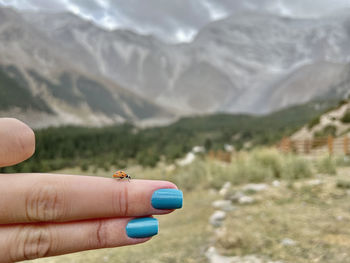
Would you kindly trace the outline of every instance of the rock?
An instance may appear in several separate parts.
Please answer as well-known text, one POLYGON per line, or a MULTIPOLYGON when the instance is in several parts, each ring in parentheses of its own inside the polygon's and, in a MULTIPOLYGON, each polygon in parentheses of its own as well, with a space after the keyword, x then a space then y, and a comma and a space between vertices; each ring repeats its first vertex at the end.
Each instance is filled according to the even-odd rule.
POLYGON ((276 180, 275 179, 272 183, 273 186, 275 187, 279 187, 281 185, 280 181, 276 180))
POLYGON ((286 246, 295 246, 297 242, 293 240, 288 238, 284 238, 281 242, 281 245, 286 246))
POLYGON ((249 196, 243 196, 239 198, 238 203, 241 204, 251 204, 255 202, 255 199, 253 197, 249 196))
POLYGON ((230 188, 231 187, 231 183, 230 182, 226 182, 222 187, 219 192, 219 193, 221 196, 225 196, 230 188))
POLYGON ((212 203, 212 205, 214 208, 219 209, 225 211, 232 211, 236 209, 237 208, 233 206, 231 201, 229 200, 217 200, 212 203))
POLYGON ((226 212, 222 211, 218 211, 220 210, 216 211, 212 214, 212 215, 209 220, 210 224, 215 227, 219 227, 221 226, 223 222, 226 217, 226 212))
POLYGON ((196 158, 195 154, 191 152, 189 152, 184 158, 177 161, 177 164, 180 166, 186 166, 192 163, 196 158))
POLYGON ((192 148, 192 152, 196 154, 199 153, 204 153, 205 151, 205 147, 201 146, 195 146, 192 148))
POLYGON ((234 202, 238 203, 240 198, 244 196, 246 196, 241 192, 235 192, 235 193, 229 196, 228 199, 232 201, 233 202, 234 202))
POLYGON ((248 184, 243 187, 244 192, 245 191, 252 191, 259 192, 267 189, 268 187, 268 185, 266 184, 248 184))

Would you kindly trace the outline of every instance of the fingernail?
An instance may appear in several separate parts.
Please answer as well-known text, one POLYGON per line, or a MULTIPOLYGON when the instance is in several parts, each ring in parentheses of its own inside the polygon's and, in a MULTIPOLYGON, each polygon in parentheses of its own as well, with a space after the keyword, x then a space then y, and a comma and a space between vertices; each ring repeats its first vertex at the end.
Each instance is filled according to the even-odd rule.
POLYGON ((175 209, 182 208, 183 200, 183 195, 182 191, 175 189, 159 189, 154 192, 152 196, 151 203, 154 208, 159 209, 175 209))
POLYGON ((158 220, 154 218, 147 217, 145 218, 139 218, 129 221, 126 227, 126 231, 128 236, 132 238, 144 238, 153 236, 157 234, 158 234, 158 220))

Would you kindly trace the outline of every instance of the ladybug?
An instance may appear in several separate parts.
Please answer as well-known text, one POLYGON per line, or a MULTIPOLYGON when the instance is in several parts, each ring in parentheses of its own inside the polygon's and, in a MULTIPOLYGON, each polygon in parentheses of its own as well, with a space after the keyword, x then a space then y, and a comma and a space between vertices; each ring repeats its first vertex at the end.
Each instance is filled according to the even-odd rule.
POLYGON ((129 182, 131 178, 126 172, 119 170, 120 171, 116 171, 113 175, 113 178, 120 179, 120 180, 126 178, 124 179, 128 179, 129 182))

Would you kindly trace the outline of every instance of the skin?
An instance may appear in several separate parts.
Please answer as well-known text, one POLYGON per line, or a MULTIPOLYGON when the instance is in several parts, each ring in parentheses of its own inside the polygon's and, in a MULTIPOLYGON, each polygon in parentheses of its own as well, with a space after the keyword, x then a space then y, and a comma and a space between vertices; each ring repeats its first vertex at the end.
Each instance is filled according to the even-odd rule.
MULTIPOLYGON (((93 249, 116 247, 147 242, 151 238, 129 238, 126 234, 125 228, 128 222, 135 217, 141 217, 154 215, 167 214, 174 210, 157 210, 152 207, 150 202, 153 191, 163 188, 177 188, 174 184, 164 181, 138 180, 125 181, 105 178, 69 175, 45 174, 0 174, 0 263, 5 263, 58 255, 93 249)), ((0 118, 0 167, 10 166, 21 162, 32 156, 35 150, 35 136, 33 131, 25 124, 15 119, 7 118, 0 118)))

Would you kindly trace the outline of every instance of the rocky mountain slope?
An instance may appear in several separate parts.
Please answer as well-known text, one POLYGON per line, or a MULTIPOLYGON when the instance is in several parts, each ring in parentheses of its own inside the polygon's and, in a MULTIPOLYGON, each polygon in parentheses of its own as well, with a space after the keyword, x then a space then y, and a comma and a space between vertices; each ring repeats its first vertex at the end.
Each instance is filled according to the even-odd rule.
POLYGON ((329 136, 337 137, 346 135, 350 136, 350 100, 345 100, 340 103, 338 107, 333 108, 315 119, 307 125, 306 125, 294 134, 291 138, 295 140, 314 139, 321 138, 325 138, 329 136))
MULTIPOLYGON (((151 36, 143 36, 124 30, 106 31, 69 13, 51 14, 26 13, 22 16, 37 29, 45 33, 48 38, 64 47, 63 55, 70 57, 76 66, 107 77, 135 92, 167 107, 172 107, 182 114, 222 111, 237 112, 264 113, 294 104, 306 102, 316 97, 334 95, 332 90, 349 78, 350 42, 350 15, 346 12, 318 19, 296 19, 281 17, 269 14, 252 12, 235 15, 212 23, 202 29, 191 43, 174 45, 166 44, 151 36)), ((342 96, 349 91, 345 88, 340 90, 338 96, 342 96)))
MULTIPOLYGON (((44 33, 26 22, 18 13, 10 9, 0 8, 0 115, 20 117, 34 127, 65 124, 88 125, 98 126, 125 121, 160 120, 172 118, 173 114, 136 94, 122 88, 116 83, 101 75, 86 68, 79 68, 72 60, 77 59, 76 54, 50 38, 44 33)), ((79 54, 81 63, 85 63, 83 54, 79 54)))

